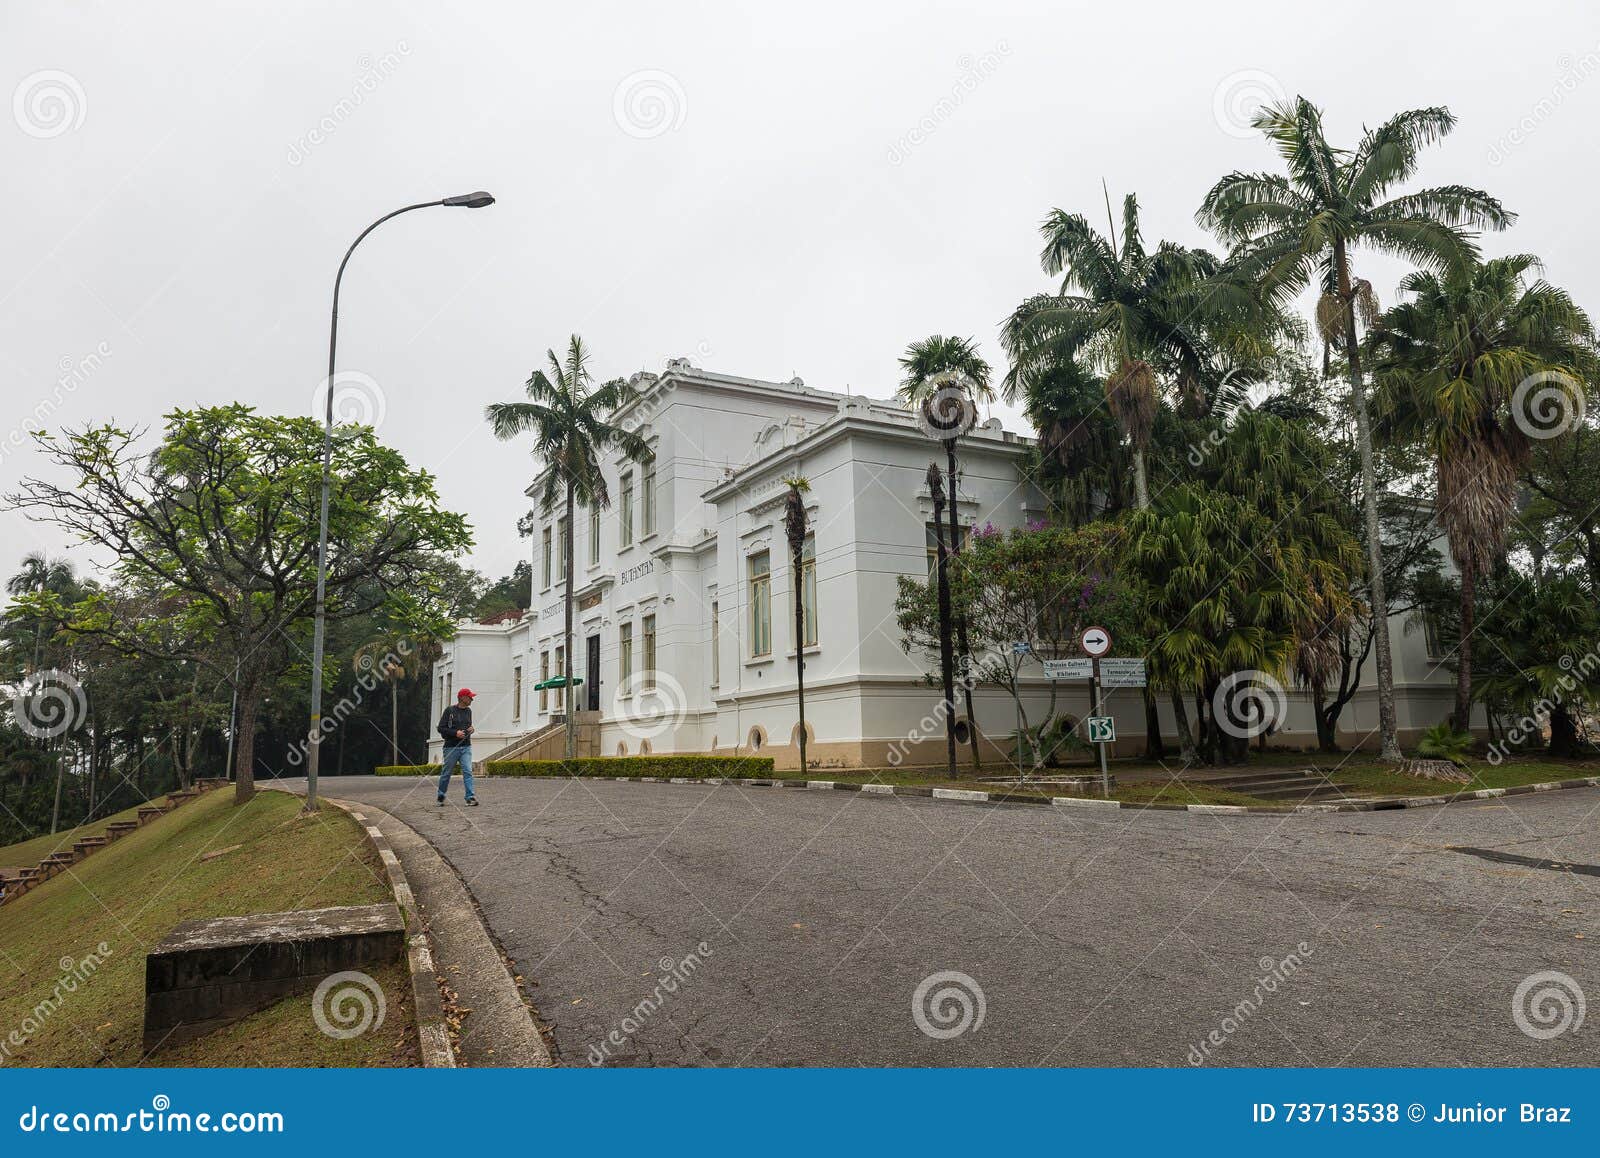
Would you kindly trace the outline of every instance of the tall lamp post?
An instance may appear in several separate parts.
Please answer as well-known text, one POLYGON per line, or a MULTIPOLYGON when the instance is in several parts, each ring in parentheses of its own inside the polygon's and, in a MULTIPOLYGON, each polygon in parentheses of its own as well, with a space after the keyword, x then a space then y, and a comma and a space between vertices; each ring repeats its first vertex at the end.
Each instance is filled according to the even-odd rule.
POLYGON ((332 307, 322 468, 312 664, 312 683, 305 811, 316 811, 321 727, 321 710, 325 632, 325 604, 333 429, 333 405, 339 297, 343 274, 355 250, 367 236, 383 223, 404 213, 436 206, 479 208, 493 205, 495 198, 487 192, 479 191, 428 202, 410 205, 389 213, 373 222, 351 244, 339 266, 335 282, 332 307))

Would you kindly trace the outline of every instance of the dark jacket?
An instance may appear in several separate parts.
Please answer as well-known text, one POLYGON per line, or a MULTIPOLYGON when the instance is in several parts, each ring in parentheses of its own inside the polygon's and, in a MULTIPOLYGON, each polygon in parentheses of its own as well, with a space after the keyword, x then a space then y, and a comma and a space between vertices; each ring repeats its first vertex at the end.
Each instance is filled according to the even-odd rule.
POLYGON ((445 749, 452 749, 460 747, 470 747, 470 731, 465 738, 457 738, 455 734, 457 730, 466 731, 472 727, 472 709, 452 705, 444 710, 437 726, 437 731, 443 739, 445 749))

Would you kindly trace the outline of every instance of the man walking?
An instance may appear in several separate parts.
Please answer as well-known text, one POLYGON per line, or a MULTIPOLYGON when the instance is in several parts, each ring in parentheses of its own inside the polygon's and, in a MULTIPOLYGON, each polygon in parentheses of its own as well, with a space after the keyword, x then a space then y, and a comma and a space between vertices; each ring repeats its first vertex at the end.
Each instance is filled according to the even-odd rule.
POLYGON ((442 767, 438 785, 438 805, 445 805, 447 791, 453 771, 459 764, 463 779, 466 805, 476 806, 478 801, 475 795, 471 759, 471 737, 473 733, 471 703, 475 696, 471 689, 463 688, 457 693, 457 703, 445 709, 438 723, 437 730, 443 741, 442 767))

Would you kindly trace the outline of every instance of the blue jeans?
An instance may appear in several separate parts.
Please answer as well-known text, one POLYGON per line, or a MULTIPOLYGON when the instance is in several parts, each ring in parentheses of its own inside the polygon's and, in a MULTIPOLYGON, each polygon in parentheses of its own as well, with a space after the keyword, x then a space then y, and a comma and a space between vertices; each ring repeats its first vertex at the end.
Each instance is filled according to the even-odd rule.
POLYGON ((466 799, 470 801, 475 798, 470 746, 463 746, 443 749, 441 771, 438 783, 438 793, 440 800, 445 797, 454 768, 459 764, 463 779, 466 799))

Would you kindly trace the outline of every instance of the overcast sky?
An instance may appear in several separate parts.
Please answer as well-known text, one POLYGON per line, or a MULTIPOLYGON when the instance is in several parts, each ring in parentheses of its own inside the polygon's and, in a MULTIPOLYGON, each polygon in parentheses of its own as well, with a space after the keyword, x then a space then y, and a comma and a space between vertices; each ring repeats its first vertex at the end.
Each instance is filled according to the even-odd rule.
MULTIPOLYGON (((44 465, 14 437, 42 407, 51 428, 108 420, 149 425, 173 407, 241 400, 271 412, 309 414, 325 371, 331 281, 343 249, 370 220, 398 206, 483 187, 500 199, 489 210, 423 210, 386 225, 363 245, 345 279, 339 360, 385 440, 438 476, 445 502, 475 524, 474 566, 500 575, 526 553, 514 530, 530 468, 526 447, 495 442, 481 418, 485 403, 514 398, 545 350, 581 332, 603 379, 685 356, 704 368, 884 396, 892 392, 903 345, 932 331, 974 335, 998 366, 997 324, 1024 295, 1048 286, 1037 265, 1037 223, 1053 205, 1102 217, 1101 185, 1140 194, 1147 237, 1210 244, 1192 216, 1205 190, 1227 170, 1277 167, 1246 121, 1261 100, 1302 93, 1324 106, 1336 142, 1402 108, 1445 103, 1461 120, 1455 135, 1426 154, 1420 179, 1488 188, 1522 219, 1484 249, 1540 253, 1551 279, 1600 312, 1600 255, 1594 212, 1600 108, 1600 19, 1592 4, 1011 4, 750 4, 0 3, 0 85, 13 99, 0 128, 0 492, 44 465)), ((41 548, 90 563, 52 529, 0 512, 0 569, 41 548)), ((1400 268, 1370 263, 1362 269, 1389 304, 1400 268)))

